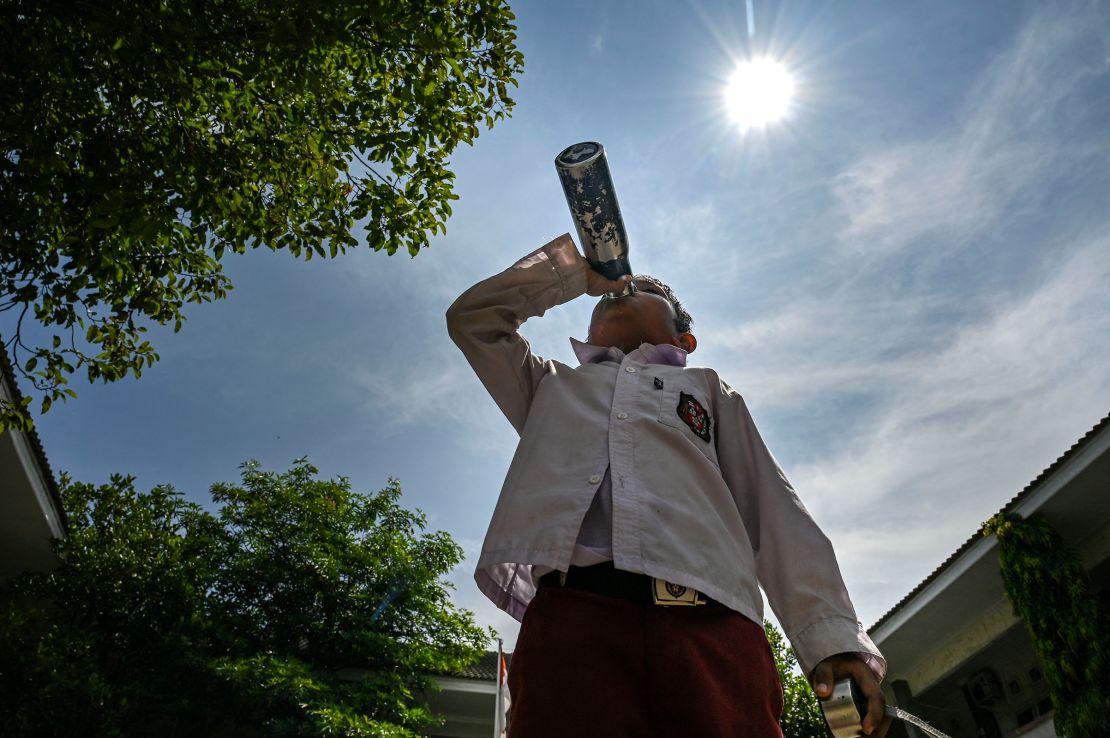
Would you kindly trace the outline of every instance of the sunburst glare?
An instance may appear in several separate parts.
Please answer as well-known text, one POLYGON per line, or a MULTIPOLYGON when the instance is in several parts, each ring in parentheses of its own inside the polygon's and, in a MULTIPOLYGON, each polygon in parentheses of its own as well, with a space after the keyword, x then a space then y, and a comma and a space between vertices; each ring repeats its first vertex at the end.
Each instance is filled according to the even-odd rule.
POLYGON ((770 58, 757 58, 740 64, 734 72, 727 85, 724 93, 726 107, 730 117, 741 129, 759 128, 782 119, 789 112, 795 86, 792 76, 782 64, 770 58))

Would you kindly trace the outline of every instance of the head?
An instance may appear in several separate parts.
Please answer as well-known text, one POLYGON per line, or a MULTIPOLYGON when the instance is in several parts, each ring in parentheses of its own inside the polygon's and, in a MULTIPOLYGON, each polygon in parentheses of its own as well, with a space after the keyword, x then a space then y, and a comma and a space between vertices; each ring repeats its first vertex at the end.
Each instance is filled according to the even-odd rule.
POLYGON ((637 348, 642 343, 675 345, 692 354, 698 343, 691 331, 693 320, 669 286, 648 274, 634 277, 636 292, 632 295, 614 298, 602 297, 592 313, 587 341, 593 345, 616 347, 627 353, 637 348))

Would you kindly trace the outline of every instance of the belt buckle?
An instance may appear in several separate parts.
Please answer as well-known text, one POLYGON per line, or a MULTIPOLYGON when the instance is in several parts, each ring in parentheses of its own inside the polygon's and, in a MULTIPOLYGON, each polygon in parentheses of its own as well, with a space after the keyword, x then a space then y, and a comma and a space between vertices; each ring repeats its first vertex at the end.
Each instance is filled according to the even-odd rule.
POLYGON ((701 599, 697 590, 685 586, 672 583, 659 578, 652 578, 653 587, 652 592, 654 606, 694 606, 706 604, 705 600, 701 599))

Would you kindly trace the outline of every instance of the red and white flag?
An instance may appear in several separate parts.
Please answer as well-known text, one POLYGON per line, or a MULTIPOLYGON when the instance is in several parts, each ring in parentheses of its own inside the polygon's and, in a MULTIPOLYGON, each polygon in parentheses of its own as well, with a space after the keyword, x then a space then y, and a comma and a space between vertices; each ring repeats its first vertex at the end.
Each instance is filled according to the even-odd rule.
POLYGON ((498 666, 497 689, 495 700, 494 733, 494 738, 507 738, 508 730, 508 718, 510 706, 510 697, 507 679, 507 666, 503 650, 502 642, 499 638, 498 645, 498 666))

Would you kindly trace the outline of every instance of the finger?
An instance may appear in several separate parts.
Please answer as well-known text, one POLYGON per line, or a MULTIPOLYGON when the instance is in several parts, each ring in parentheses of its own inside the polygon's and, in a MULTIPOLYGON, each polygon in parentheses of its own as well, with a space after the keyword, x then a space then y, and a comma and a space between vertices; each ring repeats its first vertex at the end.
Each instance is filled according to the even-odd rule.
POLYGON ((618 294, 623 292, 626 286, 633 278, 629 275, 625 275, 616 280, 610 280, 606 278, 598 273, 591 270, 593 275, 595 275, 591 285, 588 279, 588 293, 595 296, 606 294, 618 294))
POLYGON ((868 696, 867 702, 867 714, 863 722, 863 726, 865 734, 872 735, 878 729, 885 717, 885 699, 880 692, 868 696))
POLYGON ((826 699, 831 695, 834 678, 832 666, 826 661, 823 661, 816 666, 810 679, 812 688, 819 699, 826 699))
POLYGON ((872 735, 881 725, 885 717, 885 698, 878 683, 873 674, 867 666, 861 662, 861 668, 855 668, 853 677, 867 702, 867 713, 862 723, 865 734, 872 735))

